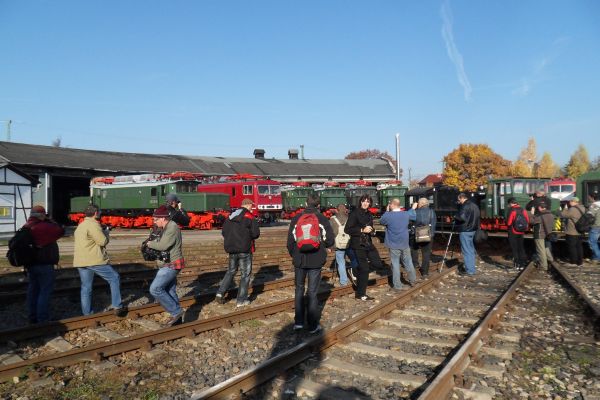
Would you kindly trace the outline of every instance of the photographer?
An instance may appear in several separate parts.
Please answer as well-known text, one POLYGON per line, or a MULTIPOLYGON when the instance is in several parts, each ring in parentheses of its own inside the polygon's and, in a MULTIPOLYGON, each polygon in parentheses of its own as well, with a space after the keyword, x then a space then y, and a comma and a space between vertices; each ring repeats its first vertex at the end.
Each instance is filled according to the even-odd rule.
POLYGON ((166 194, 166 206, 169 214, 169 218, 177 224, 187 228, 190 222, 190 218, 187 214, 187 212, 183 209, 182 204, 177 195, 173 193, 166 194))
POLYGON ((167 206, 163 205, 155 210, 153 214, 154 225, 162 232, 153 240, 149 240, 146 244, 148 248, 164 252, 168 251, 169 258, 165 260, 158 257, 156 261, 159 268, 157 274, 150 287, 150 292, 152 295, 171 316, 166 326, 171 326, 182 322, 184 312, 180 305, 176 290, 177 276, 180 271, 185 265, 182 249, 182 237, 181 232, 177 224, 171 220, 167 206))

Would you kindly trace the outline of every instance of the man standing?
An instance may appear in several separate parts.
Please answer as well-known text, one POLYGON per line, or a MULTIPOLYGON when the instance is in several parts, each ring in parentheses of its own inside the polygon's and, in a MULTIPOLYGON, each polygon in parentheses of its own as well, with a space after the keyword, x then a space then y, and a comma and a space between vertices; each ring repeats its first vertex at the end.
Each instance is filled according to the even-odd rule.
POLYGON ((393 289, 397 291, 402 290, 402 286, 400 272, 400 259, 402 259, 402 263, 408 274, 408 280, 411 287, 416 279, 416 275, 411 256, 411 250, 409 244, 409 220, 416 220, 416 213, 417 203, 414 203, 410 211, 402 211, 399 199, 393 198, 387 208, 387 210, 380 219, 380 223, 386 227, 386 231, 384 243, 389 250, 392 267, 392 275, 393 289))
POLYGON ((524 235, 529 226, 529 218, 526 212, 519 205, 515 198, 511 197, 508 201, 510 208, 508 215, 507 226, 508 224, 508 240, 512 251, 514 267, 518 270, 523 269, 527 264, 527 257, 525 253, 524 242, 524 235))
POLYGON ((351 268, 356 268, 358 265, 354 251, 349 246, 350 236, 344 232, 345 226, 348 219, 348 211, 345 204, 339 204, 337 208, 337 213, 331 217, 331 225, 334 233, 336 250, 335 251, 336 262, 339 278, 339 282, 342 287, 348 285, 348 273, 353 285, 356 285, 356 278, 351 268), (347 274, 346 259, 345 260, 346 254, 349 257, 351 266, 347 274))
POLYGON ((98 207, 94 205, 88 205, 84 211, 85 218, 78 226, 75 231, 74 236, 75 240, 73 266, 78 268, 81 281, 81 303, 83 315, 88 315, 92 313, 92 287, 95 273, 109 283, 111 295, 111 309, 115 309, 118 316, 125 316, 127 312, 126 307, 122 305, 120 290, 120 278, 118 273, 109 263, 109 258, 106 251, 106 247, 109 241, 109 228, 103 229, 97 219, 98 215, 98 207))
POLYGON ((590 197, 592 198, 593 202, 590 207, 588 212, 594 215, 595 219, 593 224, 589 232, 589 236, 588 241, 590 247, 592 251, 592 260, 598 264, 600 264, 600 247, 598 241, 600 237, 600 193, 593 193, 590 197))
POLYGON ((35 254, 33 264, 24 266, 29 280, 27 296, 28 313, 29 321, 31 324, 45 322, 50 319, 50 298, 53 290, 54 278, 54 265, 59 263, 59 249, 56 242, 64 233, 64 229, 46 216, 46 212, 43 206, 34 206, 31 210, 30 216, 23 228, 29 228, 35 247, 35 254))
POLYGON ((216 295, 216 300, 223 305, 224 301, 224 295, 231 284, 234 276, 239 268, 240 272, 240 285, 237 296, 237 306, 240 307, 251 304, 248 298, 248 287, 252 270, 252 254, 255 249, 254 243, 260 234, 259 226, 251 211, 253 204, 251 199, 245 198, 241 204, 241 208, 232 213, 225 222, 222 229, 222 235, 224 238, 224 249, 229 255, 229 264, 228 269, 221 283, 216 295))
POLYGON ((459 272, 460 275, 474 276, 476 272, 475 265, 476 252, 474 245, 474 236, 480 225, 480 212, 477 206, 469 200, 468 196, 464 193, 460 193, 458 196, 458 201, 460 204, 460 208, 458 213, 455 217, 455 219, 458 223, 457 228, 459 231, 461 250, 463 256, 465 272, 459 272))
POLYGON ((149 248, 161 251, 168 251, 169 255, 169 259, 157 259, 156 262, 159 269, 150 287, 151 294, 171 316, 166 325, 171 326, 183 322, 184 310, 181 308, 176 290, 177 278, 178 273, 185 267, 185 263, 182 250, 182 235, 177 223, 171 220, 169 214, 167 207, 163 205, 156 209, 153 214, 154 225, 161 231, 157 238, 145 243, 149 248))
POLYGON ((562 217, 567 219, 567 224, 565 232, 566 236, 565 237, 569 254, 569 260, 571 265, 581 267, 583 264, 583 249, 581 235, 577 230, 575 226, 576 222, 584 215, 586 211, 584 207, 579 204, 579 197, 573 197, 569 202, 569 207, 565 206, 561 213, 561 217, 562 217))
POLYGON ((551 248, 551 243, 548 236, 552 233, 554 224, 554 216, 547 209, 547 204, 543 202, 538 205, 537 209, 532 210, 531 222, 533 226, 534 236, 534 241, 539 262, 541 267, 549 272, 548 263, 553 263, 554 261, 551 248))
POLYGON ((166 203, 169 214, 169 219, 180 225, 183 227, 188 227, 190 221, 190 217, 188 216, 186 211, 183 209, 182 204, 176 194, 172 193, 166 194, 166 203))
POLYGON ((304 328, 305 310, 309 333, 319 333, 322 329, 319 323, 319 312, 317 294, 321 278, 321 269, 326 261, 328 249, 334 245, 334 237, 332 228, 328 220, 319 211, 318 207, 320 203, 319 196, 311 193, 307 198, 307 207, 302 214, 297 215, 292 219, 288 233, 287 248, 289 253, 292 258, 295 269, 295 319, 294 330, 300 330, 304 328), (305 282, 308 277, 308 288, 307 292, 308 308, 306 309, 304 304, 305 282))

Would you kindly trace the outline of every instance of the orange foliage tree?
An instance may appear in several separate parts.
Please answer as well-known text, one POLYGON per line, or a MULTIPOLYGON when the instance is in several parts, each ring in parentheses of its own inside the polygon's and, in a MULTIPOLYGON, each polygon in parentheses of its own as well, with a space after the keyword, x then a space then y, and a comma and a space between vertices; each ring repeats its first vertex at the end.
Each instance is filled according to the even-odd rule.
MULTIPOLYGON (((382 151, 375 149, 367 149, 359 151, 355 152, 352 152, 346 155, 344 159, 384 159, 388 161, 395 170, 396 162, 395 157, 393 157, 386 151, 382 151)), ((403 176, 403 171, 404 170, 400 169, 400 176, 403 176)))
POLYGON ((445 168, 444 169, 444 184, 458 187, 459 190, 470 191, 476 191, 480 185, 486 185, 489 177, 500 177, 509 175, 511 168, 511 162, 493 151, 487 144, 462 144, 457 148, 444 157, 445 168))

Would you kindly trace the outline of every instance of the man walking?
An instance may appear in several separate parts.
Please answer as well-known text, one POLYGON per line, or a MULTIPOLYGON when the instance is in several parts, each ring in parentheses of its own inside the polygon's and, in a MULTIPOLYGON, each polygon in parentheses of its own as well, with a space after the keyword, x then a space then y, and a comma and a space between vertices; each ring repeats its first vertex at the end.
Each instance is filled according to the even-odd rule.
POLYGON ((151 294, 171 316, 166 325, 171 326, 183 322, 184 310, 181 308, 176 290, 177 278, 178 273, 185 267, 185 263, 182 250, 182 235, 177 223, 171 220, 169 214, 167 207, 163 205, 156 209, 153 214, 154 225, 161 231, 156 239, 151 240, 145 243, 149 248, 161 251, 168 251, 169 255, 168 259, 157 259, 156 262, 159 269, 150 287, 151 294))
POLYGON ((458 223, 457 228, 459 231, 459 235, 465 270, 458 273, 461 275, 473 276, 476 273, 475 264, 476 253, 474 245, 474 237, 476 232, 480 225, 480 212, 477 206, 469 200, 468 196, 464 193, 460 193, 458 196, 458 201, 460 205, 459 211, 455 218, 458 223))
POLYGON ((515 198, 511 197, 508 201, 510 208, 508 215, 507 226, 508 224, 508 241, 512 251, 514 268, 520 270, 527 266, 527 258, 524 246, 524 235, 529 227, 529 218, 526 212, 519 205, 515 198))
POLYGON ((358 265, 354 251, 349 246, 350 236, 344 232, 345 226, 348 219, 348 211, 345 204, 339 204, 337 207, 337 213, 331 217, 331 224, 335 239, 335 252, 336 264, 338 272, 340 286, 346 286, 348 283, 348 276, 349 274, 353 285, 356 285, 356 278, 352 268, 356 268, 358 265), (351 268, 347 268, 346 263, 346 254, 350 260, 351 268))
POLYGON ((551 243, 548 236, 552 233, 554 224, 554 217, 547 207, 546 203, 543 202, 538 205, 537 209, 532 210, 531 222, 533 226, 534 241, 539 262, 539 266, 549 271, 548 263, 553 263, 554 259, 552 254, 551 243))
POLYGON ((400 291, 402 287, 400 269, 400 261, 402 258, 402 263, 408 274, 408 280, 411 287, 416 279, 416 275, 411 256, 411 250, 409 244, 409 222, 416 219, 416 211, 417 203, 414 203, 410 211, 402 211, 399 199, 393 198, 387 208, 387 210, 380 219, 380 223, 386 227, 386 231, 384 243, 389 250, 392 267, 392 274, 393 290, 400 291))
POLYGON ((287 241, 287 248, 295 268, 295 319, 294 330, 300 330, 304 328, 306 314, 309 333, 317 333, 321 331, 317 294, 321 278, 321 269, 326 261, 328 251, 334 244, 334 237, 332 228, 327 218, 320 213, 318 207, 320 203, 319 196, 311 193, 307 198, 307 207, 302 214, 296 216, 291 220, 287 241), (305 282, 308 278, 307 298, 308 308, 305 307, 305 282))
POLYGON ((54 265, 59 263, 59 249, 56 241, 64 234, 64 229, 46 216, 46 212, 43 206, 34 206, 24 227, 30 229, 31 234, 35 248, 34 261, 29 265, 24 266, 29 280, 27 295, 28 315, 30 324, 47 322, 50 318, 50 300, 53 289, 54 281, 54 265))
POLYGON ((83 315, 90 315, 92 312, 92 288, 94 275, 97 274, 109 284, 111 295, 111 309, 115 309, 118 316, 125 316, 127 312, 126 308, 122 303, 120 289, 120 278, 118 273, 109 263, 109 258, 106 251, 106 247, 109 241, 109 228, 103 229, 97 219, 98 215, 98 207, 94 205, 88 205, 84 211, 85 218, 78 226, 75 231, 74 236, 75 240, 73 266, 78 268, 81 281, 81 304, 83 315))
POLYGON ((221 283, 216 295, 216 300, 223 305, 224 301, 224 296, 232 282, 234 276, 239 268, 240 272, 240 285, 237 295, 237 306, 240 307, 251 304, 248 298, 248 287, 252 270, 252 255, 255 249, 255 240, 259 237, 260 233, 258 224, 251 211, 253 204, 252 200, 247 198, 242 201, 241 208, 232 213, 225 222, 222 229, 222 235, 224 238, 224 249, 229 255, 229 264, 228 269, 221 283))

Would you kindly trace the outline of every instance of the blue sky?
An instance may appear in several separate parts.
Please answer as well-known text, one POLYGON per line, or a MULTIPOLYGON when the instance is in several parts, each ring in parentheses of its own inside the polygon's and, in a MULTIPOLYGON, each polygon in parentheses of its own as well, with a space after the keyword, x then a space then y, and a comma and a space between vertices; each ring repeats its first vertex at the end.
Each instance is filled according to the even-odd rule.
MULTIPOLYGON (((462 143, 486 143, 507 159, 515 160, 530 136, 537 140, 539 157, 546 150, 562 166, 581 142, 586 145, 592 159, 600 154, 600 2, 596 1, 263 1, 36 1, 0 0, 0 121, 12 120, 12 141, 48 145, 57 137, 68 147, 116 151, 252 157, 253 148, 265 148, 267 157, 286 158, 288 149, 304 145, 306 158, 342 158, 349 152, 373 147, 395 154, 395 133, 401 134, 401 164, 407 178, 409 167, 414 178, 441 171, 441 158, 462 143)), ((0 137, 4 140, 7 128, 1 122, 0 137)))

